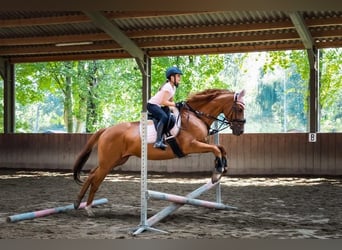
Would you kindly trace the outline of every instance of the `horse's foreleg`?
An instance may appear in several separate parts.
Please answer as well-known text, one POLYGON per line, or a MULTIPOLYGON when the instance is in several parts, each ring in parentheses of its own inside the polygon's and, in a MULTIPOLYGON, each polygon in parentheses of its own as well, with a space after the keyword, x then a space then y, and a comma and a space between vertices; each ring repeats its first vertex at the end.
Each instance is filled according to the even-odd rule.
POLYGON ((223 158, 216 157, 215 160, 215 167, 212 172, 212 179, 211 177, 212 183, 215 183, 220 180, 220 179, 224 173, 225 169, 224 163, 225 164, 226 164, 226 160, 227 159, 223 158))
POLYGON ((219 148, 222 154, 222 161, 223 169, 223 173, 227 173, 228 166, 228 162, 227 155, 225 148, 221 145, 217 145, 219 148))
POLYGON ((183 148, 184 153, 188 154, 193 153, 203 153, 212 152, 215 156, 220 158, 222 157, 222 153, 218 145, 215 145, 209 144, 195 140, 193 140, 188 146, 183 148))
POLYGON ((212 152, 215 156, 215 168, 213 169, 212 176, 212 183, 219 181, 224 171, 227 164, 226 153, 225 149, 222 146, 209 144, 194 140, 195 141, 192 141, 189 147, 193 154, 194 153, 201 153, 212 152))

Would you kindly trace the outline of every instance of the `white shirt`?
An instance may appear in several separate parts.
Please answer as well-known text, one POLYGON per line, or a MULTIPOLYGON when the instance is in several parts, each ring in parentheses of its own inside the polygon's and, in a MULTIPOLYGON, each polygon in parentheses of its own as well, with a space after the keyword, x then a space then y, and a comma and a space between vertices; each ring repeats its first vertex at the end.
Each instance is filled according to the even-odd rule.
POLYGON ((176 87, 171 85, 171 83, 170 82, 166 82, 157 93, 152 97, 150 99, 148 102, 156 105, 161 106, 162 100, 163 102, 162 97, 165 92, 167 93, 167 100, 169 100, 174 96, 176 89, 176 87))

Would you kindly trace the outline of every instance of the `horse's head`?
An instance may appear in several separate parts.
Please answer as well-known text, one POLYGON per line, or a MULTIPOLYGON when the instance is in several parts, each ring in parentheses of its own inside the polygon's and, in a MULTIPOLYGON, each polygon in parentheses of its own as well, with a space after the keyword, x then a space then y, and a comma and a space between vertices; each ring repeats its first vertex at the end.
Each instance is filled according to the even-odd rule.
POLYGON ((201 92, 191 95, 183 105, 189 110, 194 113, 199 118, 209 127, 215 120, 220 122, 219 129, 213 129, 211 132, 209 129, 209 134, 213 134, 219 132, 223 126, 227 127, 228 126, 231 128, 234 135, 241 135, 244 131, 244 125, 246 121, 244 117, 244 111, 245 107, 244 100, 245 90, 238 92, 232 93, 231 91, 219 89, 208 89, 201 92), (218 119, 217 116, 222 113, 223 113, 225 117, 224 120, 218 119))
POLYGON ((244 117, 244 111, 245 107, 244 98, 245 94, 245 90, 240 91, 242 92, 235 92, 234 94, 232 107, 230 104, 226 106, 230 108, 226 108, 223 112, 226 118, 229 122, 229 125, 234 135, 241 135, 244 131, 244 125, 246 121, 244 117))

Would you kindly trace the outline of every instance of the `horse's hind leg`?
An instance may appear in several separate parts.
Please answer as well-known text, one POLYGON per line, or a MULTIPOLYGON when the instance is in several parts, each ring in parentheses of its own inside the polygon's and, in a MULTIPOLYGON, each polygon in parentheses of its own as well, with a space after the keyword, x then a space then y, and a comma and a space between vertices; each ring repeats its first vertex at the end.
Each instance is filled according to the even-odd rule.
POLYGON ((94 216, 94 214, 91 208, 93 200, 94 200, 95 194, 97 191, 102 182, 105 178, 108 173, 105 171, 99 168, 97 168, 95 172, 92 176, 91 180, 91 184, 89 193, 85 209, 87 212, 88 216, 94 216))
POLYGON ((89 174, 88 177, 84 183, 77 197, 77 198, 74 203, 74 208, 77 209, 78 209, 83 198, 88 189, 90 184, 91 184, 94 174, 94 173, 98 167, 92 169, 89 174))
POLYGON ((127 161, 129 157, 127 157, 129 156, 118 159, 113 165, 113 167, 107 167, 110 165, 106 165, 106 167, 100 166, 102 167, 99 166, 93 169, 90 173, 87 179, 82 187, 77 199, 74 204, 74 208, 78 208, 86 192, 90 185, 89 197, 88 195, 88 197, 85 209, 87 212, 89 216, 93 216, 94 214, 91 208, 93 200, 94 200, 95 194, 108 173, 109 173, 111 169, 119 165, 123 164, 127 161))
MULTIPOLYGON (((85 208, 89 216, 94 216, 94 214, 91 208, 92 207, 92 203, 94 199, 96 193, 99 187, 109 172, 111 168, 99 168, 96 168, 91 178, 91 185, 89 195, 87 201, 86 207, 85 208), (107 171, 106 169, 107 169, 109 170, 107 171)), ((123 164, 128 160, 129 156, 127 156, 120 159, 115 163, 113 168, 115 167, 123 164)))

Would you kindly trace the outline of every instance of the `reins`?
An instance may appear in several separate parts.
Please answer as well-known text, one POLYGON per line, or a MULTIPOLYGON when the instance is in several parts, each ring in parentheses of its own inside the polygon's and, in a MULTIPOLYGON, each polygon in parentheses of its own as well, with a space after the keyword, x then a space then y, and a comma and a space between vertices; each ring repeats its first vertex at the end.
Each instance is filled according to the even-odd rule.
POLYGON ((205 117, 215 121, 218 121, 219 123, 219 127, 215 129, 210 127, 207 123, 205 123, 207 126, 208 130, 208 134, 211 135, 215 134, 229 127, 230 127, 231 123, 224 117, 223 119, 220 119, 211 115, 194 109, 186 102, 184 103, 184 107, 195 114, 198 118, 205 117))
MULTIPOLYGON (((195 109, 191 107, 188 103, 189 102, 182 102, 181 104, 181 108, 185 108, 190 111, 192 112, 206 124, 208 130, 208 134, 211 135, 218 133, 223 130, 227 128, 232 126, 232 123, 236 122, 239 123, 243 123, 243 125, 246 121, 245 119, 241 120, 242 119, 233 119, 230 121, 225 117, 222 119, 219 118, 195 109), (210 119, 218 122, 218 126, 217 128, 213 128, 202 120, 201 117, 209 118, 210 119)), ((232 112, 236 113, 237 106, 238 102, 237 98, 239 94, 240 93, 235 93, 234 96, 234 103, 232 108, 232 112)), ((244 106, 244 102, 240 104, 244 106)))

